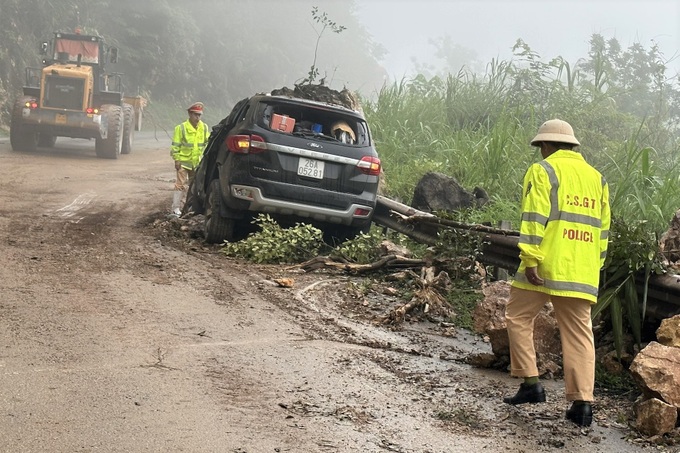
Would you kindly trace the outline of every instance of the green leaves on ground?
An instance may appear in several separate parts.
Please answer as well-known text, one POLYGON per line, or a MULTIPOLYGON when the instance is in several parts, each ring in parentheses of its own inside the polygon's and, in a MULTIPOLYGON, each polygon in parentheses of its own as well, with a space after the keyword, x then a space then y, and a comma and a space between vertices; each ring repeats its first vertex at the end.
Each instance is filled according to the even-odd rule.
POLYGON ((225 243, 221 251, 229 256, 246 259, 255 263, 265 264, 298 263, 317 256, 324 243, 321 230, 307 224, 296 223, 292 228, 282 228, 269 214, 259 214, 253 222, 258 226, 258 231, 239 242, 225 243))

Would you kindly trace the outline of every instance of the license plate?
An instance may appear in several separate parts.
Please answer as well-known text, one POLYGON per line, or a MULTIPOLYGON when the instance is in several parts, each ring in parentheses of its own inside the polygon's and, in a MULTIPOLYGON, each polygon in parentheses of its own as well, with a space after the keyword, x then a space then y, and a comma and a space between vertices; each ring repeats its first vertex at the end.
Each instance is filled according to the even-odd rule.
POLYGON ((58 124, 66 124, 67 122, 67 116, 68 115, 64 114, 57 113, 56 115, 55 122, 58 124))
POLYGON ((298 171, 298 175, 303 176, 309 177, 317 179, 322 179, 324 175, 324 167, 325 163, 322 161, 310 159, 304 157, 300 157, 299 160, 298 171))

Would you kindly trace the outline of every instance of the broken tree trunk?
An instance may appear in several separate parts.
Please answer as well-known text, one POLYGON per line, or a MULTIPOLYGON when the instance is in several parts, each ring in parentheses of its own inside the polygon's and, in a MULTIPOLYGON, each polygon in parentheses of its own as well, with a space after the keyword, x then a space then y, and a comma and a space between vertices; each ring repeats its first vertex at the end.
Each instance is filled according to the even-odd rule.
POLYGON ((447 318, 453 314, 450 306, 442 295, 447 289, 451 281, 449 275, 443 271, 438 271, 433 267, 422 267, 420 277, 414 272, 408 270, 408 274, 412 277, 417 288, 411 300, 407 303, 397 308, 391 312, 380 321, 384 324, 399 324, 405 320, 406 315, 419 309, 425 314, 429 313, 437 316, 447 318))
POLYGON ((331 268, 345 271, 349 273, 357 274, 374 271, 379 269, 410 268, 421 267, 427 263, 422 260, 406 258, 398 255, 390 254, 383 257, 377 261, 369 264, 362 264, 350 263, 342 259, 323 256, 316 257, 301 264, 300 266, 305 272, 309 272, 323 268, 331 268))

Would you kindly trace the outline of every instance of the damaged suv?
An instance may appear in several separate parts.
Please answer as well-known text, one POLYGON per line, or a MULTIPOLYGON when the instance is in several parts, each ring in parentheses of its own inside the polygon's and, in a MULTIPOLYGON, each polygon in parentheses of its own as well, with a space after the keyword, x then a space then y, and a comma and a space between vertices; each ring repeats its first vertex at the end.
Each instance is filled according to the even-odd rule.
POLYGON ((373 144, 367 122, 359 111, 344 106, 284 95, 259 94, 239 101, 227 117, 214 127, 190 189, 188 199, 189 209, 205 216, 204 232, 206 241, 212 243, 239 240, 250 230, 253 217, 258 213, 267 213, 282 223, 302 222, 312 224, 322 230, 326 238, 347 239, 369 229, 376 202, 381 164, 373 144))

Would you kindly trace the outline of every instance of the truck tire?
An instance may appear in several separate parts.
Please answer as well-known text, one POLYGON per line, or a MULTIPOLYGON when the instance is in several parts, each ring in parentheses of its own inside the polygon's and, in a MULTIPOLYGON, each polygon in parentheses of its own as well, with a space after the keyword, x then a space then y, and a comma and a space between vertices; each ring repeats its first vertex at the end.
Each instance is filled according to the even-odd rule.
POLYGON ((121 152, 123 139, 123 124, 124 120, 122 107, 110 104, 101 105, 100 111, 107 122, 107 139, 97 138, 95 147, 97 158, 117 159, 121 152))
POLYGON ((132 148, 134 132, 134 124, 135 120, 134 113, 134 107, 129 104, 123 104, 123 114, 124 118, 123 125, 123 138, 121 150, 121 154, 128 154, 132 152, 132 148))
POLYGON ((204 219, 204 234, 206 242, 211 243, 220 243, 226 241, 233 241, 234 237, 234 220, 221 217, 220 212, 221 196, 220 191, 220 183, 219 179, 214 179, 210 184, 206 198, 204 219))
POLYGON ((33 131, 28 131, 24 126, 24 124, 22 112, 26 102, 32 99, 32 98, 24 96, 19 98, 15 101, 12 113, 10 129, 10 142, 13 151, 32 151, 36 150, 38 143, 38 133, 33 131))

